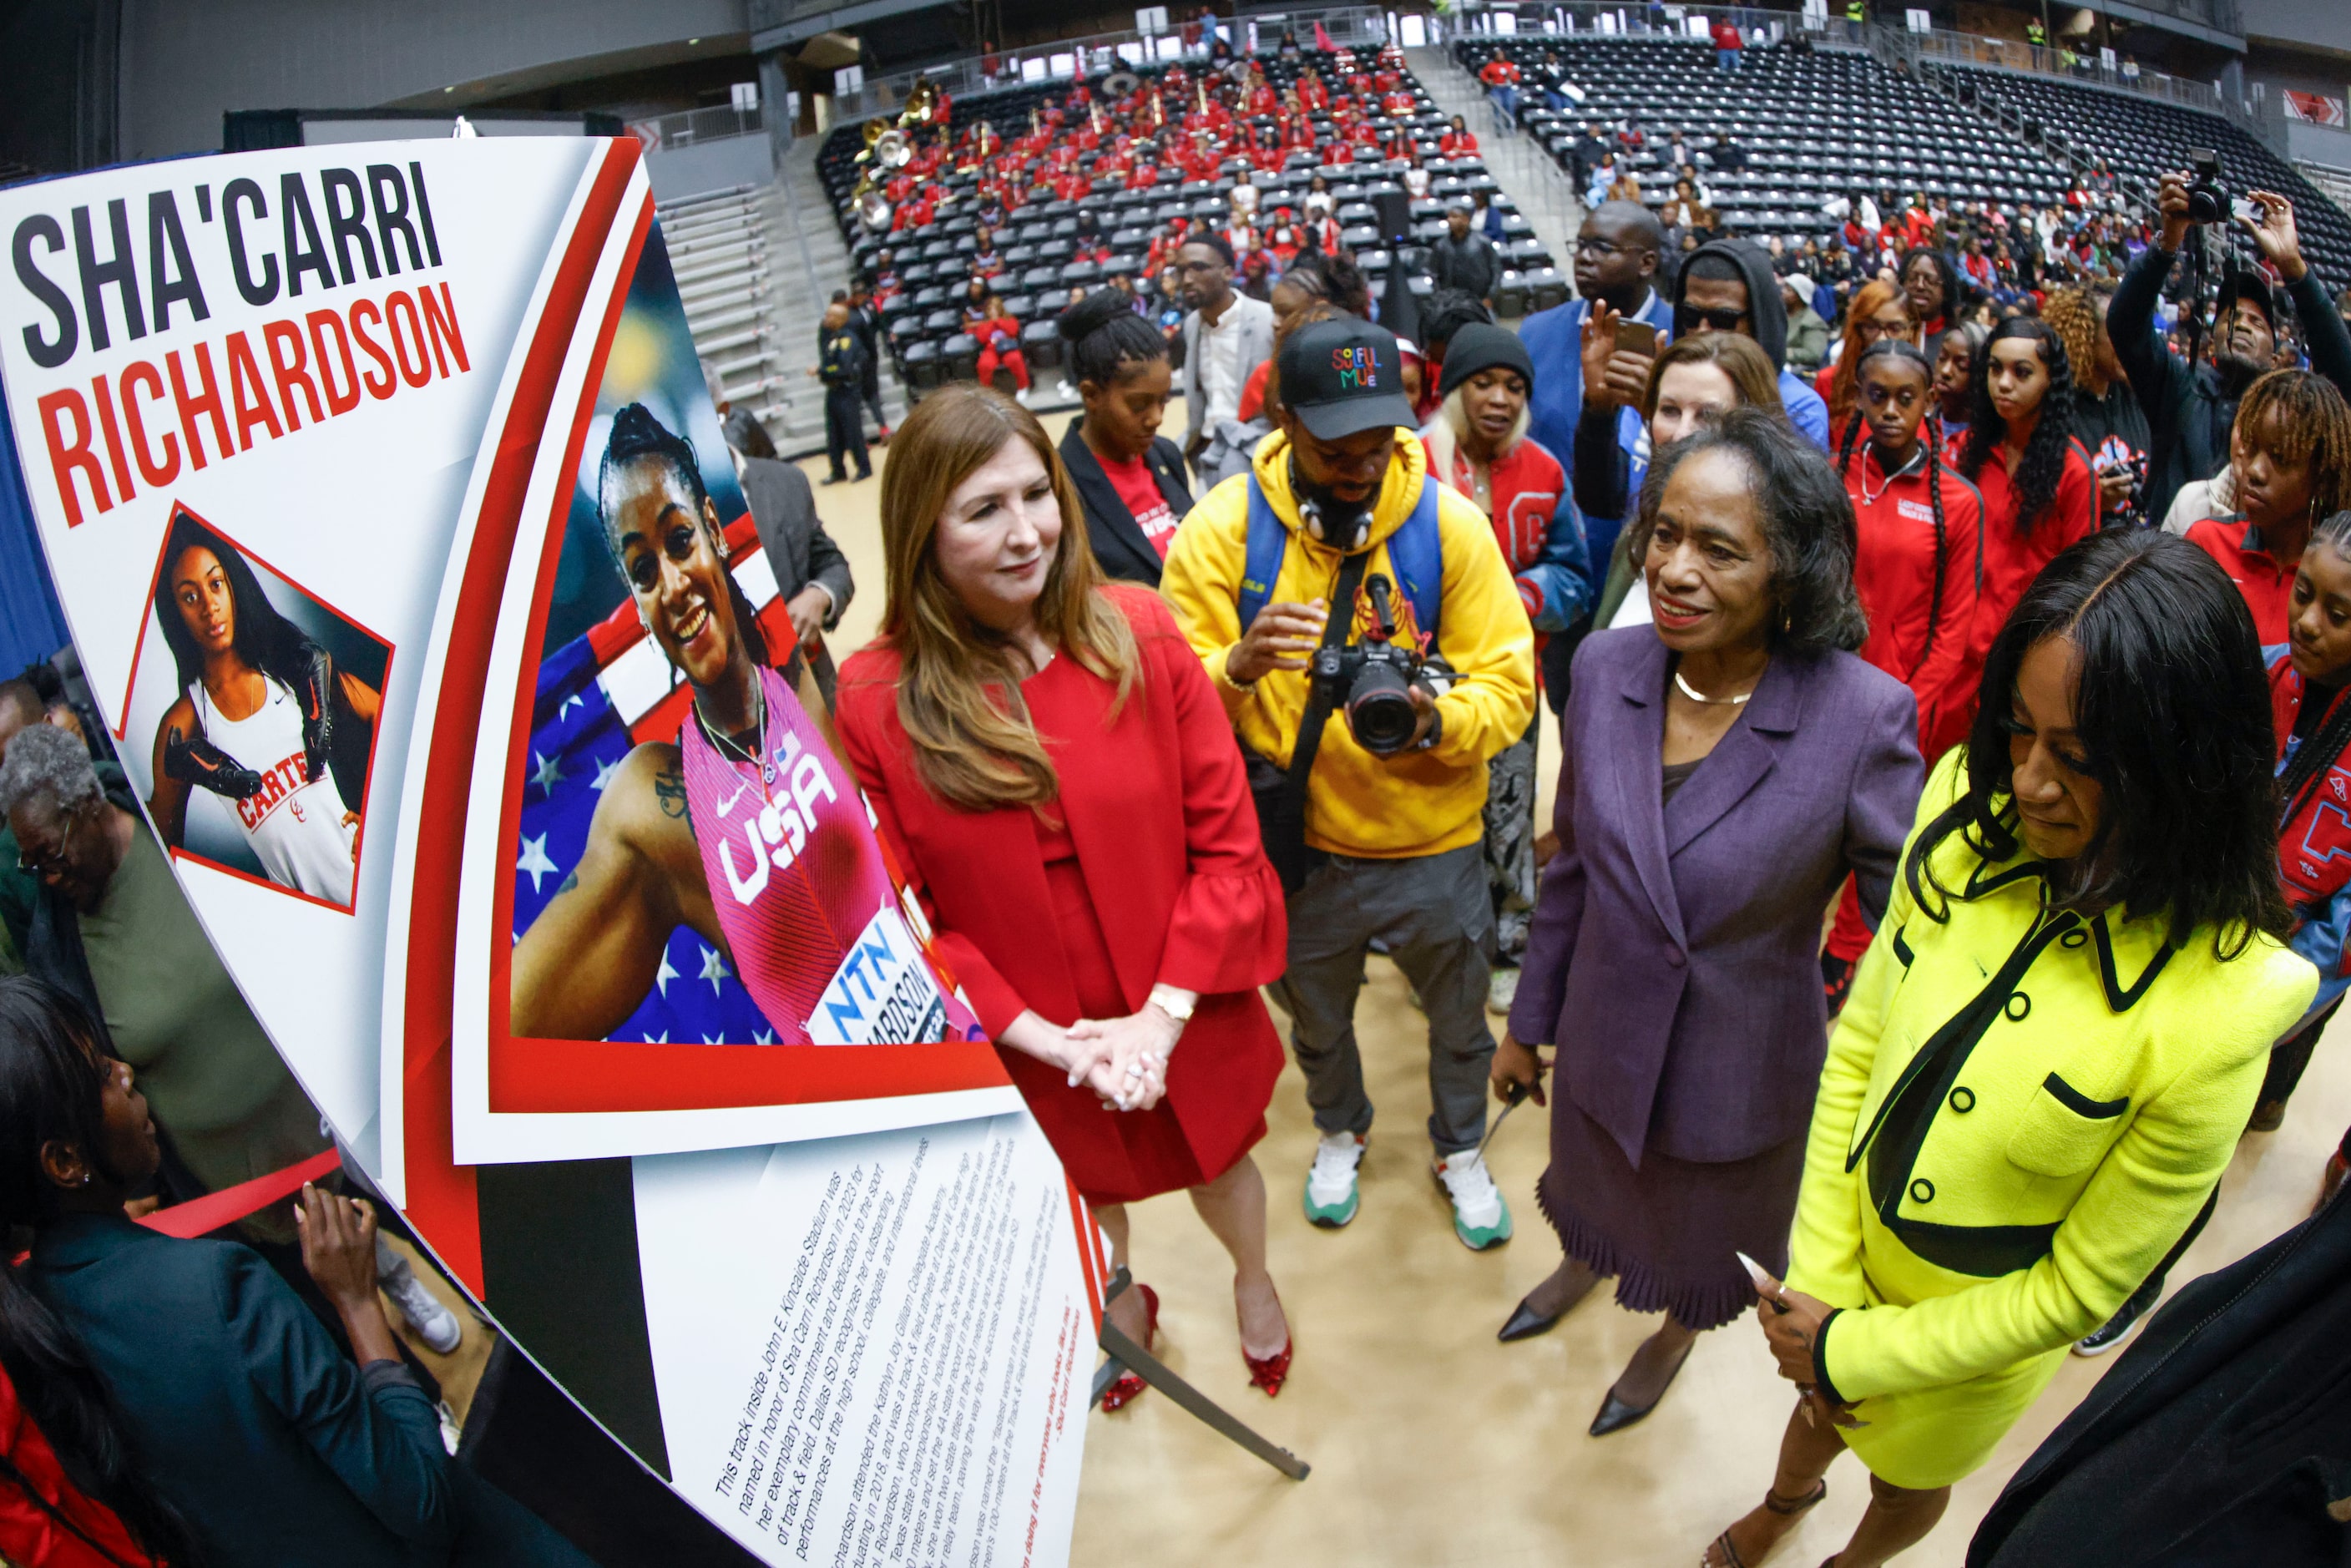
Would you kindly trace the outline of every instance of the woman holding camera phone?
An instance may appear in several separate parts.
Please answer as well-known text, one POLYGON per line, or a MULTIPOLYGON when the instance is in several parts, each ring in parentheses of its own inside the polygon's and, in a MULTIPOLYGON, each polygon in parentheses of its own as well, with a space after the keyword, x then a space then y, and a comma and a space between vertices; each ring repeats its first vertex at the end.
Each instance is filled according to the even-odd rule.
POLYGON ((1658 453, 1627 538, 1646 581, 1656 624, 1594 633, 1576 652, 1554 823, 1562 847, 1543 875, 1525 964, 1491 1077, 1498 1095, 1543 1094, 1534 1042, 1556 1042, 1560 1090, 1540 1202, 1560 1234, 1566 1260, 1522 1301, 1499 1336, 1510 1341, 1545 1332, 1600 1280, 1614 1274, 1625 1309, 1669 1314, 1617 1379, 1591 1428, 1599 1437, 1640 1420, 1662 1396, 1701 1331, 1733 1321, 1754 1297, 1735 1254, 1784 1258, 1826 1030, 1817 960, 1822 914, 1850 873, 1869 913, 1881 911, 1921 782, 1913 697, 1898 681, 1854 656, 1868 630, 1854 586, 1855 520, 1842 484, 1827 458, 1773 411, 1732 409, 1658 453))
MULTIPOLYGON (((926 396, 894 435, 881 499, 888 596, 879 639, 843 664, 837 721, 843 748, 900 862, 920 876, 936 943, 1071 1176, 1112 1239, 1113 1267, 1127 1262, 1127 1203, 1183 1188, 1233 1259, 1241 1351, 1255 1386, 1278 1394, 1290 1362, 1288 1323, 1265 1264, 1266 1189, 1252 1157, 1283 1056, 1258 988, 1280 977, 1288 928, 1282 890, 1263 852, 1249 789, 1221 701, 1161 600, 1139 586, 1106 583, 1090 547, 1076 489, 1033 414, 994 392, 962 384, 926 396)), ((1158 1296, 1140 1285, 1110 1303, 1108 1316, 1146 1349, 1155 1333, 1158 1296)), ((1114 1410, 1144 1391, 1131 1373, 1105 1391, 1103 1407, 1114 1410)))

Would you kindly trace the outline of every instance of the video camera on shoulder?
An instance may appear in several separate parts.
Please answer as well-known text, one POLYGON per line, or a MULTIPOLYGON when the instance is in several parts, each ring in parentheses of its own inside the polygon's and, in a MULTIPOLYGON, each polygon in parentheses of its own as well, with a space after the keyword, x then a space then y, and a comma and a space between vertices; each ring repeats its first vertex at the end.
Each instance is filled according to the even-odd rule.
POLYGON ((1423 657, 1410 639, 1398 642, 1391 581, 1384 574, 1373 573, 1364 586, 1372 610, 1372 624, 1358 643, 1316 650, 1311 677, 1330 704, 1342 709, 1357 745, 1375 756, 1390 756, 1403 749, 1412 739, 1419 720, 1408 693, 1415 684, 1437 693, 1437 663, 1423 657))

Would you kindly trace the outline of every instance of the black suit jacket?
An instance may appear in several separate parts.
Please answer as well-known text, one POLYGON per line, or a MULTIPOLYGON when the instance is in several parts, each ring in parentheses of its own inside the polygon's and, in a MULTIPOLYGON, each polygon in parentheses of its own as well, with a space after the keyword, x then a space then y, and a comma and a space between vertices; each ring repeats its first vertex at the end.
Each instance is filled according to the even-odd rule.
POLYGON ((121 1409, 142 1473, 187 1523, 201 1567, 333 1563, 340 1568, 410 1568, 425 1562, 592 1568, 586 1558, 523 1509, 447 1458, 434 1406, 400 1363, 353 1366, 324 1326, 255 1251, 230 1241, 171 1239, 117 1216, 68 1215, 41 1228, 35 1239, 27 1283, 78 1333, 93 1368, 121 1409))
MULTIPOLYGON (((1059 448, 1083 505, 1090 543, 1106 576, 1139 582, 1156 589, 1161 581, 1162 558, 1144 533, 1080 432, 1081 421, 1071 421, 1059 448)), ((1144 457, 1179 523, 1193 506, 1181 450, 1169 438, 1156 437, 1144 457)))
POLYGON ((1966 1560, 1970 1568, 2273 1568, 2351 1562, 2351 1403, 2344 1397, 2351 1329, 2351 1199, 2338 1198, 2313 1218, 2225 1269, 2189 1282, 2154 1317, 2085 1398, 2013 1476, 1976 1533, 1966 1560))
MULTIPOLYGON (((832 601, 822 621, 826 631, 835 628, 854 593, 851 568, 838 544, 831 538, 818 515, 810 481, 797 466, 776 459, 742 458, 741 484, 764 551, 781 593, 788 600, 812 582, 823 588, 832 601)), ((830 703, 834 692, 835 669, 829 653, 820 653, 812 663, 820 688, 830 703)), ((780 666, 785 650, 770 650, 780 666)))

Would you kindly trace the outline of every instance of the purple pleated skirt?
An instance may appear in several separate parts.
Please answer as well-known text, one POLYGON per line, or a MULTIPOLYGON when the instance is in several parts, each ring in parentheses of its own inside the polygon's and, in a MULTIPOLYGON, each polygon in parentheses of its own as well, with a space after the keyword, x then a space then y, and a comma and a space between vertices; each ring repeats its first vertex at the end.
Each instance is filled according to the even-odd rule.
POLYGON ((1635 1312, 1669 1312, 1688 1328, 1709 1329, 1732 1322, 1755 1303, 1753 1289, 1735 1255, 1743 1250, 1780 1278, 1786 1274, 1789 1239, 1802 1171, 1806 1137, 1802 1134, 1746 1159, 1720 1164, 1678 1161, 1649 1148, 1636 1170, 1609 1134, 1563 1093, 1553 1097, 1550 1165, 1539 1182, 1538 1201, 1567 1255, 1617 1281, 1617 1301, 1635 1312))

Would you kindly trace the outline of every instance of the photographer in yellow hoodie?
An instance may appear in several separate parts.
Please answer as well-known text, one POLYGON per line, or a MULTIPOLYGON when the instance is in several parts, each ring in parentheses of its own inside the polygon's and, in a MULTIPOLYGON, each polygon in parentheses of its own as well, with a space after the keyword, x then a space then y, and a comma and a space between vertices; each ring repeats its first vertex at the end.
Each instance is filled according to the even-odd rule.
POLYGON ((1525 733, 1535 702, 1531 629, 1490 526, 1472 501, 1427 478, 1393 334, 1349 317, 1304 327, 1280 347, 1268 399, 1280 428, 1259 445, 1250 473, 1218 485, 1188 515, 1171 546, 1161 584, 1248 749, 1270 850, 1289 890, 1289 969, 1279 988, 1321 1139, 1303 1199, 1310 1220, 1344 1226, 1357 1212, 1356 1174, 1372 1118, 1352 1025, 1364 956, 1377 942, 1412 982, 1429 1017, 1432 1170, 1454 1206, 1456 1233, 1473 1249, 1508 1239, 1510 1216, 1477 1152, 1485 1127, 1484 1079, 1494 1044, 1484 1017, 1493 922, 1479 849, 1489 758, 1525 733), (1336 670, 1317 687, 1308 671, 1318 656, 1336 670))

